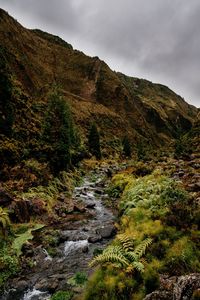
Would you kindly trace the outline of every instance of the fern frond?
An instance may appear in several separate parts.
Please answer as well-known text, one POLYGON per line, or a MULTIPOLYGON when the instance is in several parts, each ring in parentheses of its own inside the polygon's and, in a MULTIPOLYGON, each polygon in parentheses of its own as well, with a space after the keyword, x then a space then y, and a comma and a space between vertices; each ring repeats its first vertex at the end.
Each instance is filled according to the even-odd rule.
POLYGON ((112 253, 119 254, 117 253, 122 254, 123 254, 123 250, 122 246, 118 245, 114 245, 116 246, 109 246, 105 249, 104 249, 103 253, 112 253))
POLYGON ((134 250, 134 237, 131 236, 124 233, 123 234, 119 234, 117 237, 117 238, 120 242, 122 245, 123 249, 129 251, 134 250))
POLYGON ((135 249, 134 252, 136 256, 137 254, 138 259, 142 257, 142 256, 145 252, 148 246, 152 243, 152 239, 150 238, 148 238, 146 239, 139 244, 135 249))
POLYGON ((108 252, 104 252, 96 257, 90 262, 89 266, 91 267, 95 266, 99 264, 103 264, 107 262, 114 263, 120 266, 121 267, 125 267, 129 265, 129 263, 127 259, 123 256, 123 254, 111 252, 106 251, 108 252))
POLYGON ((138 259, 138 255, 134 253, 136 252, 132 251, 126 251, 125 254, 126 258, 131 262, 139 260, 138 259))
POLYGON ((134 262, 131 264, 133 268, 140 272, 143 272, 144 270, 144 266, 141 262, 135 261, 137 262, 134 262))

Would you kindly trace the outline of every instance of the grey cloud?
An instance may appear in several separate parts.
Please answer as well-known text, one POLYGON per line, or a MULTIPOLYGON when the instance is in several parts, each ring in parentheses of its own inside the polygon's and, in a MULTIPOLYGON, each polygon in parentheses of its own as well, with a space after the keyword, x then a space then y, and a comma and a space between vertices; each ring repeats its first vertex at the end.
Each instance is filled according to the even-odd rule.
POLYGON ((199 31, 200 25, 200 0, 194 0, 116 0, 8 0, 0 0, 0 6, 6 9, 24 25, 28 27, 37 27, 58 34, 76 47, 84 51, 88 54, 97 55, 108 63, 113 68, 133 76, 137 76, 145 78, 165 84, 172 88, 186 99, 197 106, 200 106, 199 96, 200 92, 199 78, 200 68, 200 35, 199 31))

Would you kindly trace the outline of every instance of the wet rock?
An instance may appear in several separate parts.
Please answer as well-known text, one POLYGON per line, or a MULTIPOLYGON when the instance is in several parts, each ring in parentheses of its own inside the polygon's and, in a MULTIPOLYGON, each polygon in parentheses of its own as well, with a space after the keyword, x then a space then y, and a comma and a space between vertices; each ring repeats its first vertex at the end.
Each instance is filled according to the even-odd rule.
POLYGON ((87 245, 83 247, 82 250, 83 253, 87 253, 89 250, 89 249, 88 245, 87 245))
POLYGON ((91 243, 96 243, 102 240, 102 236, 98 235, 96 236, 91 236, 88 238, 88 242, 91 243))
POLYGON ((76 203, 74 206, 74 212, 78 212, 82 213, 86 211, 85 207, 77 205, 76 203))
POLYGON ((86 206, 86 208, 90 209, 94 209, 96 205, 95 203, 88 203, 86 206))
POLYGON ((28 282, 25 280, 17 280, 12 283, 15 285, 15 289, 19 292, 21 292, 28 288, 28 282))
POLYGON ((59 243, 61 243, 66 241, 69 239, 69 235, 68 231, 67 233, 64 231, 63 230, 60 234, 59 239, 59 243))
POLYGON ((106 239, 107 238, 111 238, 116 232, 116 227, 115 229, 114 225, 109 225, 105 227, 104 226, 96 230, 96 233, 101 236, 101 237, 106 239))
POLYGON ((0 189, 0 206, 6 207, 11 204, 11 203, 13 200, 13 199, 10 194, 5 191, 2 189, 0 189))
POLYGON ((26 257, 32 257, 34 254, 33 245, 31 243, 27 243, 23 245, 22 250, 24 254, 25 252, 26 257))
POLYGON ((95 193, 101 195, 102 194, 102 190, 100 189, 95 189, 95 193))
POLYGON ((35 288, 36 289, 42 291, 43 291, 47 290, 48 284, 48 283, 47 279, 42 279, 42 280, 36 283, 35 288))
POLYGON ((82 229, 84 232, 88 232, 89 230, 89 228, 85 227, 82 229))

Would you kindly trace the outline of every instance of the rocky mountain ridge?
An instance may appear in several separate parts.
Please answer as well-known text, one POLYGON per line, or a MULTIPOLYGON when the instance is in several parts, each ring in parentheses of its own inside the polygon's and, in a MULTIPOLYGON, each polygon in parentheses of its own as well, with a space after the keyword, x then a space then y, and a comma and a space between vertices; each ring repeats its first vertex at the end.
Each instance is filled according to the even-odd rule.
POLYGON ((35 135, 40 129, 40 122, 42 113, 45 109, 48 91, 53 83, 57 83, 62 87, 63 95, 70 104, 75 121, 81 133, 83 140, 85 140, 91 122, 96 121, 101 134, 103 148, 115 149, 120 143, 123 136, 127 135, 133 145, 142 140, 155 145, 161 145, 168 144, 177 134, 178 130, 182 132, 187 131, 191 128, 198 111, 194 106, 190 105, 168 88, 160 84, 155 84, 143 79, 134 78, 112 71, 105 62, 101 61, 98 57, 90 57, 77 50, 73 50, 72 46, 58 37, 52 35, 39 30, 30 30, 25 28, 1 9, 0 14, 0 60, 5 62, 7 71, 11 79, 14 88, 13 101, 15 116, 14 126, 20 131, 25 127, 29 133, 29 139, 33 140, 35 135), (19 111, 26 115, 26 120, 19 116, 19 111))

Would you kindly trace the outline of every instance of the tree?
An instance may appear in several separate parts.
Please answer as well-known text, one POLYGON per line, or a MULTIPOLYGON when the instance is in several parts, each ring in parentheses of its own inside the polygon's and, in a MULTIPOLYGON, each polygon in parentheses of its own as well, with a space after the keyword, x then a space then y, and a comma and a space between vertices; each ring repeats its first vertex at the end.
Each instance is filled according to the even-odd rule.
POLYGON ((139 141, 136 146, 136 148, 138 160, 145 160, 146 158, 147 151, 146 146, 143 141, 139 141))
POLYGON ((123 139, 122 144, 123 148, 123 152, 126 157, 131 157, 131 146, 129 140, 127 136, 126 135, 123 139))
POLYGON ((46 150, 47 159, 49 160, 51 169, 55 173, 66 169, 70 167, 71 161, 71 149, 75 142, 75 135, 73 121, 69 106, 60 93, 57 87, 54 87, 52 92, 50 93, 47 108, 47 110, 44 121, 43 136, 44 146, 46 150))
POLYGON ((99 134, 97 127, 95 123, 94 122, 91 126, 89 133, 88 141, 89 147, 89 149, 92 154, 93 155, 98 159, 102 158, 101 157, 100 143, 100 139, 99 134))
POLYGON ((0 49, 0 135, 1 133, 9 137, 12 135, 12 128, 14 121, 14 111, 12 95, 12 84, 11 80, 10 71, 7 65, 6 59, 5 56, 5 51, 1 46, 0 49))

